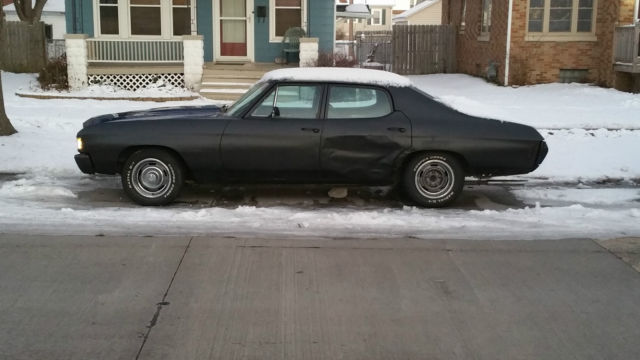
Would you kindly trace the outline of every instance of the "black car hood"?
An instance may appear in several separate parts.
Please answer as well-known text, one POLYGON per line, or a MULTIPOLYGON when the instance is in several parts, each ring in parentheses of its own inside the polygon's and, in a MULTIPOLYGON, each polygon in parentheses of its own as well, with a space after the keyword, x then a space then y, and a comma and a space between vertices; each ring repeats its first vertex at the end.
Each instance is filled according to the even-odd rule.
POLYGON ((108 122, 119 121, 141 121, 158 120, 171 119, 190 118, 208 116, 215 116, 221 113, 222 109, 214 105, 208 105, 206 106, 193 106, 171 107, 158 108, 102 115, 91 118, 83 123, 83 128, 108 122))

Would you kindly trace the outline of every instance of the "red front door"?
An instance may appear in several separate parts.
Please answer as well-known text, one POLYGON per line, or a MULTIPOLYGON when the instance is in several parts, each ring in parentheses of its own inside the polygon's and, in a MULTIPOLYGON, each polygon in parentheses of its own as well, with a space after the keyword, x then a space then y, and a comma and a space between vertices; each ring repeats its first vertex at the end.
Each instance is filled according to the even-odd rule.
POLYGON ((220 55, 234 57, 247 57, 247 11, 246 0, 220 0, 220 55))

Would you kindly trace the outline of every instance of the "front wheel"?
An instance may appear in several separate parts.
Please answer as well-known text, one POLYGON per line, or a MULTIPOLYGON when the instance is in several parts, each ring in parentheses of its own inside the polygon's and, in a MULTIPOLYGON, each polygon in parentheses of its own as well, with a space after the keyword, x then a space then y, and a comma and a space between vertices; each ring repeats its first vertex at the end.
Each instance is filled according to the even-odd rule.
POLYGON ((458 160, 453 155, 442 153, 426 153, 412 158, 405 168, 403 180, 404 189, 411 200, 421 206, 434 208, 447 206, 453 202, 459 195, 462 191, 464 183, 464 172, 458 160))
POLYGON ((164 150, 158 149, 143 149, 135 152, 128 158, 124 164, 121 176, 123 188, 126 194, 135 202, 141 205, 148 206, 156 206, 169 204, 177 197, 184 183, 184 171, 181 161, 174 155, 164 150))

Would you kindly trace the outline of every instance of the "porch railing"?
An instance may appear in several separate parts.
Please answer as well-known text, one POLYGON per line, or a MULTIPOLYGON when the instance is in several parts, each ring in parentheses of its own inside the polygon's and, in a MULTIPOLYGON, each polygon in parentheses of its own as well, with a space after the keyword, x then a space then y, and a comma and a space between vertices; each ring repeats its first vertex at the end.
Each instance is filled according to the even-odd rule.
POLYGON ((614 61, 619 64, 626 64, 635 65, 640 64, 640 23, 634 25, 620 26, 616 27, 615 31, 614 50, 614 61))
POLYGON ((129 62, 158 63, 182 63, 184 59, 183 44, 182 40, 148 40, 98 39, 92 38, 87 40, 87 50, 88 62, 96 62, 125 63, 129 62))

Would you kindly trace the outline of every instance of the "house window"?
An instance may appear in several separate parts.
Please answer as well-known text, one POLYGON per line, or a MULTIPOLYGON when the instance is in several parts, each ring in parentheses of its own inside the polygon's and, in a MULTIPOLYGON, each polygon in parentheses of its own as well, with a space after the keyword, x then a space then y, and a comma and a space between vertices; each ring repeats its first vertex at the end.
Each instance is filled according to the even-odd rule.
POLYGON ((368 25, 386 25, 386 9, 373 9, 372 12, 372 17, 368 19, 368 25))
POLYGON ((106 35, 117 35, 119 32, 118 5, 118 0, 99 0, 99 9, 100 29, 100 33, 106 35))
POLYGON ((160 0, 130 0, 130 13, 131 35, 155 35, 160 36, 162 32, 161 15, 161 7, 160 0))
POLYGON ((491 18, 492 0, 483 0, 482 15, 481 28, 481 32, 482 34, 486 34, 490 33, 491 23, 491 18))
POLYGON ((595 40, 594 22, 595 18, 596 0, 529 0, 528 17, 528 31, 527 40, 563 39, 570 40, 595 40), (541 39, 541 35, 545 35, 541 39))
POLYGON ((304 0, 270 0, 271 14, 274 14, 270 18, 270 41, 275 42, 282 41, 282 38, 287 30, 292 27, 297 27, 306 28, 305 17, 305 8, 304 0))
POLYGON ((172 0, 172 10, 173 34, 174 36, 189 35, 191 32, 191 16, 189 6, 189 0, 172 0))

